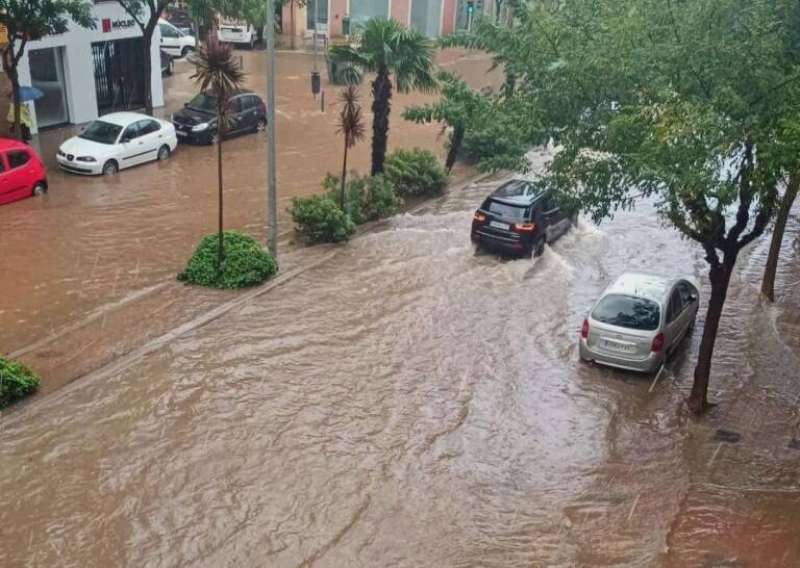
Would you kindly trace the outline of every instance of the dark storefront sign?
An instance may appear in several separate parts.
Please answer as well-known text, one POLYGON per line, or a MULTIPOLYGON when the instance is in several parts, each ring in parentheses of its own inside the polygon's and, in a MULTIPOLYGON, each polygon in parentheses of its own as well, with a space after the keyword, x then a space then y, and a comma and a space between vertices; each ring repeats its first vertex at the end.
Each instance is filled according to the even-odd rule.
POLYGON ((136 109, 144 106, 144 85, 143 78, 144 66, 142 38, 132 38, 121 40, 93 43, 92 49, 97 100, 99 114, 116 111, 136 109))

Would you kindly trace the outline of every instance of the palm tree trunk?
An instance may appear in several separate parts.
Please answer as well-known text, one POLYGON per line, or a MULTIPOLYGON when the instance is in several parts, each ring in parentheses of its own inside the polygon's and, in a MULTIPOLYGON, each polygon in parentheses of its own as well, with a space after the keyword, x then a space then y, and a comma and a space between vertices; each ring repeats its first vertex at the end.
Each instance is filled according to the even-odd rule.
POLYGON ((218 255, 217 270, 220 277, 222 273, 222 266, 224 257, 223 240, 223 173, 222 146, 224 131, 224 123, 222 109, 219 108, 217 153, 218 163, 218 255))
POLYGON ((388 143, 389 121, 391 108, 392 86, 387 67, 380 67, 372 85, 373 97, 373 103, 372 107, 373 115, 372 163, 371 174, 376 175, 383 172, 388 143))
POLYGON ((771 244, 765 268, 761 291, 762 295, 767 298, 770 302, 774 302, 774 289, 781 247, 788 218, 794 202, 798 194, 798 190, 800 187, 800 171, 796 171, 790 177, 789 182, 778 212, 772 236, 771 244))
POLYGON ((345 210, 346 181, 347 160, 348 156, 348 146, 346 142, 345 144, 344 155, 342 172, 341 185, 340 206, 343 212, 345 210))

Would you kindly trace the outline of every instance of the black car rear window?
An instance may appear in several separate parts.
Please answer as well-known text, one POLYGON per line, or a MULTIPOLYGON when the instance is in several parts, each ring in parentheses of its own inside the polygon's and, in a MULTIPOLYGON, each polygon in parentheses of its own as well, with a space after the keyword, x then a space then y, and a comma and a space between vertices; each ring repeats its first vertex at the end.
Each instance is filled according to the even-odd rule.
POLYGON ((609 294, 600 301, 592 313, 592 318, 597 321, 608 324, 631 329, 652 331, 658 328, 660 317, 660 309, 658 303, 642 298, 618 294, 609 294))
POLYGON ((486 209, 490 212, 503 217, 507 218, 523 220, 528 217, 529 207, 513 205, 497 201, 490 200, 486 209))

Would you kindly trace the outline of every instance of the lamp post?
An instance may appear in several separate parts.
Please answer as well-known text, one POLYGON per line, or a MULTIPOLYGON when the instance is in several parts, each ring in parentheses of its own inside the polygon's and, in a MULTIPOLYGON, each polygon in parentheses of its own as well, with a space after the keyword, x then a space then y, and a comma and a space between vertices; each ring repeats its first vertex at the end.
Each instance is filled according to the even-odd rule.
POLYGON ((269 236, 269 248, 272 255, 277 261, 277 250, 278 229, 277 218, 277 192, 275 122, 275 48, 274 44, 275 24, 274 0, 266 0, 267 8, 266 34, 267 52, 267 155, 268 181, 268 214, 269 236))
POLYGON ((311 73, 311 84, 312 94, 316 101, 316 97, 321 91, 321 83, 320 74, 318 70, 317 57, 318 48, 317 47, 318 19, 318 12, 319 0, 313 0, 314 4, 314 10, 313 25, 314 27, 312 36, 313 46, 313 69, 311 73))

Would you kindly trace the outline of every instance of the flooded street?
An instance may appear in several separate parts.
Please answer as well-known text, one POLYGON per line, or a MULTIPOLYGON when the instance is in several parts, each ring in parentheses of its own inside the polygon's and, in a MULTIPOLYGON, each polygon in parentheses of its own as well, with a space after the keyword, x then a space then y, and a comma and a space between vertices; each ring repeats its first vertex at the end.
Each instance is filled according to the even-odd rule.
MULTIPOLYGON (((688 392, 703 319, 658 380, 579 364, 575 342, 584 313, 611 279, 624 270, 659 268, 687 272, 706 284, 702 251, 661 224, 647 204, 598 227, 584 220, 536 260, 507 261, 474 253, 468 237, 472 212, 494 185, 483 183, 455 192, 413 214, 400 215, 339 249, 334 258, 112 374, 89 376, 4 418, 0 440, 0 566, 528 567, 533 566, 687 566, 788 567, 800 565, 800 468, 798 394, 798 216, 791 218, 783 262, 796 268, 780 271, 777 306, 768 309, 758 301, 757 286, 769 242, 763 238, 742 260, 732 286, 716 352, 710 399, 720 404, 699 422, 688 415, 681 402, 688 392)), ((127 202, 133 246, 152 249, 147 260, 165 268, 181 259, 207 226, 211 204, 202 206, 181 231, 170 225, 171 210, 196 203, 192 191, 212 191, 182 184, 177 156, 163 209, 145 212, 166 234, 148 240, 135 230, 138 195, 116 196, 111 187, 85 193, 84 200, 127 202)), ((111 215, 106 225, 73 219, 73 239, 99 243, 125 215, 111 215)), ((261 197, 234 182, 230 195, 242 196, 231 214, 231 225, 261 197)), ((135 278, 122 256, 98 246, 97 254, 127 278, 135 278)), ((64 238, 55 243, 62 264, 78 262, 77 245, 64 238)), ((31 218, 48 206, 31 200, 31 218)))
MULTIPOLYGON (((123 171, 113 178, 90 178, 67 174, 57 169, 54 156, 60 143, 79 132, 74 127, 44 133, 34 144, 47 163, 50 187, 47 197, 22 201, 0 207, 0 238, 4 244, 0 262, 0 353, 8 354, 59 333, 172 279, 181 271, 200 238, 216 228, 217 201, 215 149, 211 147, 182 145, 167 162, 147 164, 123 171)), ((292 238, 291 220, 286 212, 292 197, 320 192, 325 173, 341 171, 343 141, 335 134, 338 111, 338 90, 326 84, 326 113, 310 94, 311 55, 284 52, 278 56, 277 115, 279 226, 283 246, 292 238)), ((249 134, 224 143, 225 227, 244 231, 264 241, 267 232, 266 137, 249 134)), ((433 100, 434 95, 395 95, 390 147, 423 147, 442 153, 442 140, 437 138, 440 126, 410 124, 400 116, 405 105, 433 100)), ((177 61, 175 76, 164 79, 167 106, 157 112, 167 117, 195 95, 198 89, 190 78, 193 68, 187 61, 177 61)), ((485 85, 488 61, 471 55, 443 54, 439 62, 445 68, 464 73, 465 77, 485 85)), ((237 51, 243 58, 248 88, 265 93, 264 52, 237 51)), ((370 147, 368 138, 351 152, 350 161, 353 170, 368 172, 370 147)), ((366 83, 361 90, 364 109, 370 109, 369 87, 366 83)), ((89 340, 103 340, 107 328, 89 340)), ((29 361, 33 366, 47 364, 43 359, 29 361)))

